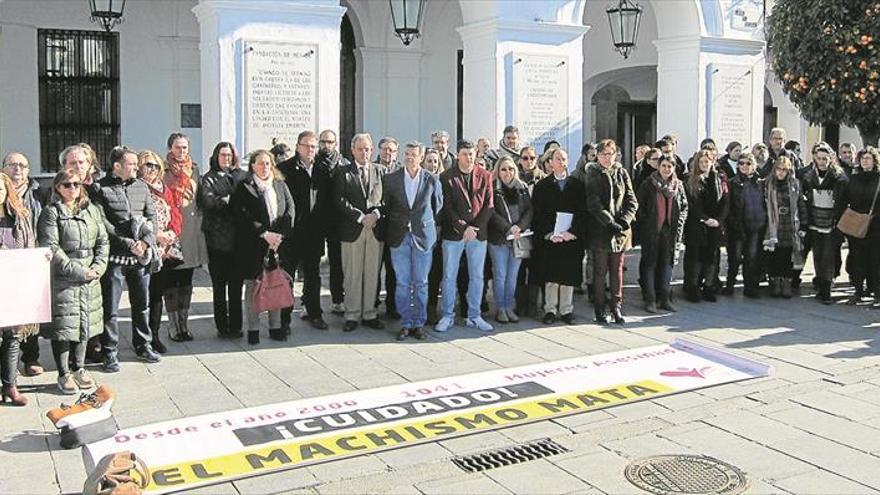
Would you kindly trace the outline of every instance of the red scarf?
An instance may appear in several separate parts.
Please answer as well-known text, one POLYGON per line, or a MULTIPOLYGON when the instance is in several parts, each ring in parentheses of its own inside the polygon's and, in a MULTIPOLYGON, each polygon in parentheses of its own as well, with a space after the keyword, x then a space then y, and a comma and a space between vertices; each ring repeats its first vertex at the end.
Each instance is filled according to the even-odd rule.
POLYGON ((164 182, 174 192, 178 206, 186 206, 192 201, 194 196, 192 176, 193 174, 193 163, 191 157, 187 156, 186 160, 177 160, 172 153, 168 153, 166 157, 166 162, 168 169, 165 175, 164 182))
POLYGON ((672 224, 673 202, 677 191, 678 181, 674 175, 665 184, 660 178, 659 173, 655 171, 650 178, 656 189, 656 202, 657 222, 658 230, 662 229, 665 223, 672 224))

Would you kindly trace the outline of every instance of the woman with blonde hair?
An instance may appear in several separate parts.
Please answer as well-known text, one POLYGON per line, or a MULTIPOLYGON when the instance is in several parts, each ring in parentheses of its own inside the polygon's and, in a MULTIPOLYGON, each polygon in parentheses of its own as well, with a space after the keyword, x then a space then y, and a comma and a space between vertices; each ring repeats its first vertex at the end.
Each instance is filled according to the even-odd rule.
POLYGON ((764 194, 768 218, 763 245, 764 251, 768 252, 768 274, 770 278, 771 296, 791 298, 791 281, 793 270, 802 268, 804 260, 803 243, 808 223, 808 211, 801 192, 801 183, 795 176, 791 160, 785 156, 780 156, 774 161, 772 170, 766 179, 764 194))
POLYGON ((493 171, 494 181, 494 209, 489 225, 488 239, 493 275, 493 291, 496 308, 496 319, 499 323, 518 322, 519 318, 514 309, 518 275, 522 261, 530 256, 531 239, 521 235, 530 229, 533 215, 531 199, 528 187, 519 179, 517 166, 510 156, 502 156, 496 163, 493 171))
POLYGON ((149 288, 149 312, 148 323, 153 336, 152 347, 158 353, 163 354, 168 350, 160 339, 160 329, 164 298, 170 326, 169 333, 171 339, 176 341, 183 340, 178 319, 175 294, 168 293, 170 280, 174 275, 172 270, 183 262, 183 255, 180 244, 180 237, 182 222, 181 212, 172 189, 166 186, 163 180, 165 172, 164 162, 158 154, 150 150, 144 150, 138 154, 138 177, 148 186, 151 201, 156 213, 154 224, 158 255, 159 269, 151 274, 149 288))
MULTIPOLYGON (((235 219, 236 233, 235 239, 236 267, 240 279, 244 280, 245 294, 245 309, 248 344, 255 345, 259 343, 260 324, 259 314, 254 308, 254 293, 257 279, 263 271, 264 258, 273 258, 285 237, 291 234, 295 216, 294 203, 290 192, 275 164, 273 155, 268 151, 260 149, 250 154, 248 175, 237 186, 229 202, 235 219)), ((287 341, 287 334, 281 327, 281 310, 269 311, 269 334, 272 340, 287 341)))
MULTIPOLYGON (((30 211, 23 205, 10 177, 5 174, 0 174, 0 250, 7 249, 26 249, 35 247, 35 234, 33 230, 30 211)), ((17 391, 17 366, 19 358, 21 342, 32 335, 36 334, 39 328, 39 324, 24 324, 11 327, 0 327, 0 380, 2 380, 2 401, 10 400, 14 406, 23 406, 27 404, 27 398, 17 391)))
POLYGON ((52 251, 52 321, 42 326, 41 335, 50 340, 58 374, 57 384, 63 394, 76 394, 81 389, 88 389, 94 386, 94 381, 84 369, 87 340, 103 333, 103 308, 100 278, 106 272, 109 255, 109 240, 100 208, 90 202, 80 175, 74 168, 67 168, 55 175, 52 188, 53 195, 49 205, 42 211, 38 225, 39 244, 52 251))

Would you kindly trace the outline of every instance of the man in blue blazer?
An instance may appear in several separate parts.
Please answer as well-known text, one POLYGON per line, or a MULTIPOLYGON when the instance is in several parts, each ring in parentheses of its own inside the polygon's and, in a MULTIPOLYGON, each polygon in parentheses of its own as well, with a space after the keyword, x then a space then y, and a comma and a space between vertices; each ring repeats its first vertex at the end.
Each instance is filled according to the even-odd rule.
POLYGON ((401 316, 401 328, 396 339, 404 340, 409 334, 420 340, 427 338, 423 328, 427 319, 427 282, 431 266, 433 249, 437 239, 437 227, 434 221, 443 205, 442 189, 438 178, 421 167, 424 149, 420 142, 411 142, 406 145, 404 167, 383 176, 383 199, 382 216, 386 222, 385 239, 390 248, 392 264, 396 277, 395 305, 401 316))

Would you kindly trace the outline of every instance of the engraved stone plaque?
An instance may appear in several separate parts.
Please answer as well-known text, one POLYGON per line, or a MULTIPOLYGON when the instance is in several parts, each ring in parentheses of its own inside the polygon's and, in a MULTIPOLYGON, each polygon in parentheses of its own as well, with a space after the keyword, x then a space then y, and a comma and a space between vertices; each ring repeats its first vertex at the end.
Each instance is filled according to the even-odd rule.
POLYGON ((568 62, 566 56, 520 54, 513 54, 513 93, 514 105, 512 122, 516 123, 520 131, 520 142, 531 144, 540 150, 547 141, 556 139, 566 150, 568 145, 568 62))
POLYGON ((273 137, 290 143, 294 142, 298 133, 307 129, 315 130, 317 126, 318 104, 318 58, 317 45, 296 43, 261 41, 245 41, 244 46, 244 135, 245 153, 261 148, 270 149, 273 137))

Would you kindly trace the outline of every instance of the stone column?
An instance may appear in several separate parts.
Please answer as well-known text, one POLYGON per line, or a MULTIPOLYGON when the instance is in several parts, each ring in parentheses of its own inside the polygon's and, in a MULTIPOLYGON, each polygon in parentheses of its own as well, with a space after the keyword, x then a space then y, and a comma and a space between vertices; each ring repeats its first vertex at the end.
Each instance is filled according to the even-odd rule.
POLYGON ((203 154, 202 163, 208 164, 207 159, 215 143, 222 140, 234 142, 242 155, 259 147, 270 147, 269 137, 277 135, 292 144, 298 132, 310 128, 316 131, 326 128, 337 129, 339 123, 340 25, 345 9, 332 0, 201 0, 193 10, 200 24, 200 41, 203 154))
POLYGON ((654 43, 658 50, 657 127, 658 135, 673 133, 678 134, 680 154, 686 155, 695 152, 704 137, 713 137, 720 149, 733 139, 748 145, 762 140, 764 76, 765 72, 764 41, 702 36, 658 39, 654 43))
POLYGON ((589 30, 586 26, 545 21, 530 21, 496 18, 488 18, 469 23, 459 29, 464 48, 464 75, 463 132, 465 138, 472 139, 483 136, 496 146, 506 125, 515 124, 520 127, 521 141, 541 147, 549 139, 556 139, 575 157, 579 155, 583 137, 582 99, 583 35, 589 30))
POLYGON ((362 47, 358 49, 359 61, 363 70, 363 84, 362 93, 366 99, 370 99, 370 112, 357 112, 363 119, 361 130, 370 132, 377 144, 383 133, 396 138, 401 143, 400 160, 402 161, 404 143, 413 140, 425 141, 430 130, 426 131, 419 127, 421 110, 417 105, 422 101, 421 86, 422 72, 421 61, 424 54, 420 47, 418 40, 405 49, 380 47, 362 47))

